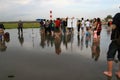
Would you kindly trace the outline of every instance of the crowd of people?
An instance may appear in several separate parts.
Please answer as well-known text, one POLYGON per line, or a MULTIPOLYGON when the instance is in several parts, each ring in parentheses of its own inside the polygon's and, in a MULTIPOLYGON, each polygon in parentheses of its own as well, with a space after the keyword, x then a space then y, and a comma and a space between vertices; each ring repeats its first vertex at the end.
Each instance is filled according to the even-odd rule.
MULTIPOLYGON (((55 34, 59 32, 60 33, 68 34, 74 31, 74 28, 73 27, 69 28, 71 27, 67 27, 68 21, 67 22, 68 18, 62 19, 58 18, 55 20, 41 20, 40 23, 41 32, 43 33, 44 32, 46 34, 51 34, 51 35, 56 37, 57 35, 55 34)), ((88 20, 84 20, 84 18, 80 18, 82 19, 80 20, 81 19, 77 20, 77 25, 76 23, 78 34, 80 34, 80 30, 82 34, 85 34, 86 32, 97 31, 97 37, 100 37, 100 35, 102 28, 102 23, 100 18, 95 18, 92 20, 86 19, 88 20)))
MULTIPOLYGON (((66 46, 66 42, 69 41, 70 41, 72 33, 74 33, 74 28, 68 28, 67 25, 68 23, 67 22, 68 18, 64 18, 64 19, 57 18, 56 20, 41 20, 40 22, 40 26, 41 40, 41 44, 40 44, 43 48, 45 43, 43 42, 47 41, 45 39, 46 36, 51 36, 54 41, 55 45, 55 52, 58 54, 62 53, 61 52, 60 46, 61 44, 63 34, 65 37, 64 43, 66 46), (67 38, 68 40, 65 39, 67 38)), ((88 43, 91 38, 92 32, 98 31, 97 32, 92 34, 96 35, 98 36, 93 38, 95 38, 94 41, 95 39, 94 43, 97 39, 97 37, 101 36, 100 35, 101 29, 101 23, 100 18, 94 18, 94 20, 88 20, 90 19, 84 20, 84 18, 81 18, 81 20, 77 20, 77 25, 76 23, 77 28, 76 28, 78 32, 78 36, 80 36, 81 33, 82 36, 86 35, 86 47, 88 47, 88 43)), ((18 38, 21 45, 22 45, 24 41, 23 32, 23 22, 20 20, 19 19, 17 30, 18 28, 18 38)), ((5 35, 7 35, 9 37, 10 34, 8 32, 6 33, 4 31, 5 28, 3 24, 1 24, 0 27, 0 37, 1 41, 5 41, 6 37, 5 39, 5 35)), ((82 43, 82 38, 81 41, 82 43)), ((67 49, 67 46, 66 47, 67 49)), ((82 47, 81 48, 82 50, 82 47)))
MULTIPOLYGON (((104 71, 104 74, 109 77, 112 77, 112 71, 113 63, 115 56, 118 50, 118 60, 120 60, 120 13, 118 13, 114 16, 113 21, 109 21, 108 24, 108 31, 111 31, 112 28, 111 39, 112 41, 109 47, 107 54, 107 61, 108 67, 107 71, 104 71)), ((84 20, 84 18, 81 18, 81 20, 78 20, 77 22, 77 26, 78 36, 79 34, 83 35, 81 36, 86 35, 87 38, 85 39, 90 39, 90 38, 93 33, 93 48, 92 46, 93 55, 94 55, 95 52, 93 51, 99 51, 96 53, 98 53, 95 59, 96 60, 98 59, 100 51, 99 46, 100 40, 100 36, 102 29, 102 23, 100 18, 95 18, 92 20, 86 19, 88 20, 84 20), (97 46, 94 46, 94 45, 97 41, 97 46)), ((74 28, 69 29, 68 27, 67 29, 67 17, 65 20, 61 20, 59 19, 52 21, 53 20, 48 21, 50 20, 45 21, 44 19, 44 21, 40 23, 41 27, 42 34, 43 33, 48 34, 50 34, 56 38, 58 38, 57 42, 59 39, 60 41, 60 34, 65 33, 63 34, 67 35, 73 32, 74 30, 74 28)), ((117 77, 120 78, 120 64, 119 67, 118 72, 116 72, 117 77)), ((93 57, 95 56, 91 56, 93 57)))
POLYGON ((81 20, 77 20, 76 28, 68 28, 67 25, 68 24, 67 21, 68 18, 66 18, 62 20, 58 18, 55 20, 42 20, 40 23, 41 27, 40 25, 41 40, 40 45, 44 48, 47 42, 47 45, 50 45, 50 43, 52 47, 54 43, 55 45, 55 52, 58 54, 62 53, 61 52, 61 48, 60 46, 62 41, 64 42, 62 43, 66 46, 66 50, 68 46, 67 47, 67 43, 69 43, 69 41, 72 41, 72 36, 74 33, 74 31, 78 31, 77 32, 78 37, 77 35, 78 42, 78 46, 79 45, 81 41, 81 51, 84 44, 83 42, 84 40, 84 34, 85 36, 85 41, 86 47, 87 49, 90 39, 91 41, 92 35, 93 37, 93 43, 91 47, 92 52, 93 56, 91 57, 95 58, 96 62, 98 60, 100 52, 100 46, 99 48, 100 40, 100 36, 102 28, 102 23, 100 19, 101 18, 95 18, 92 20, 86 19, 88 20, 84 20, 84 18, 81 18, 81 20), (81 40, 79 39, 80 37, 81 34, 81 40))
MULTIPOLYGON (((54 41, 55 47, 55 52, 58 54, 62 53, 61 52, 61 47, 60 47, 62 39, 62 35, 64 35, 66 37, 73 37, 71 36, 74 32, 74 29, 77 29, 78 37, 78 46, 79 44, 79 36, 81 33, 81 42, 84 35, 86 36, 86 44, 88 44, 88 42, 91 38, 92 35, 93 37, 92 36, 93 43, 91 48, 92 52, 92 58, 96 57, 95 58, 95 60, 99 60, 98 59, 100 53, 100 49, 99 45, 100 43, 100 39, 102 28, 102 23, 100 18, 95 18, 92 20, 86 19, 88 20, 84 20, 84 18, 78 19, 77 22, 77 28, 69 27, 69 28, 67 27, 68 21, 67 23, 68 18, 62 19, 58 18, 55 20, 41 20, 40 22, 40 26, 41 42, 40 44, 43 48, 45 44, 45 37, 49 35, 54 41)), ((109 32, 111 28, 112 30, 111 39, 112 41, 109 47, 107 54, 107 61, 108 67, 107 71, 104 71, 104 74, 107 76, 112 77, 112 71, 113 63, 115 55, 117 52, 118 50, 118 60, 120 60, 120 13, 118 13, 114 16, 113 21, 108 21, 108 30, 109 32)), ((10 38, 10 34, 8 32, 4 32, 5 28, 3 24, 0 24, 0 49, 3 50, 4 50, 8 47, 5 44, 5 42, 9 42, 10 38)), ((22 21, 19 21, 18 26, 18 32, 19 36, 18 39, 20 40, 21 44, 22 45, 24 41, 23 34, 23 25, 22 21)), ((120 78, 120 66, 119 64, 119 68, 118 72, 116 72, 117 77, 120 78)), ((63 38, 66 39, 62 42, 66 41, 65 42, 69 40, 69 38, 63 38)), ((66 49, 67 47, 66 43, 64 43, 66 45, 66 49)), ((85 46, 88 47, 88 45, 85 46)), ((71 24, 73 24, 72 22, 71 24)), ((49 42, 49 39, 48 40, 49 42)))

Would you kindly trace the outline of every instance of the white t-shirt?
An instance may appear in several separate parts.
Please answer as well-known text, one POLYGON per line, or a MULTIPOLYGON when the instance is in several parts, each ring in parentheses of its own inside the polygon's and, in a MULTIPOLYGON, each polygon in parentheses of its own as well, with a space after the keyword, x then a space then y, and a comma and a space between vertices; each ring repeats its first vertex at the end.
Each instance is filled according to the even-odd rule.
POLYGON ((82 26, 80 27, 84 27, 85 25, 85 23, 83 19, 81 23, 82 26))
POLYGON ((85 25, 86 23, 86 27, 90 27, 90 22, 88 21, 86 21, 85 25))

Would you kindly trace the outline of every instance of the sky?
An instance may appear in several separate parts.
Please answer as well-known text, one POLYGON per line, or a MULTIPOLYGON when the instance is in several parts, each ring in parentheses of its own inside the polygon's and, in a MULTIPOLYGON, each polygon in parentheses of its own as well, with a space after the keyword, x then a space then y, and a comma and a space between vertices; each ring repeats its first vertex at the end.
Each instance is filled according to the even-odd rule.
POLYGON ((67 18, 65 17, 71 18, 73 17, 78 18, 82 18, 82 17, 86 19, 90 19, 99 17, 103 19, 104 18, 108 15, 112 15, 113 17, 116 13, 120 12, 120 0, 0 0, 0 21, 19 21, 17 20, 32 21, 38 19, 49 19, 50 17, 50 10, 52 10, 52 15, 53 19, 55 19, 59 17, 62 18, 67 18))

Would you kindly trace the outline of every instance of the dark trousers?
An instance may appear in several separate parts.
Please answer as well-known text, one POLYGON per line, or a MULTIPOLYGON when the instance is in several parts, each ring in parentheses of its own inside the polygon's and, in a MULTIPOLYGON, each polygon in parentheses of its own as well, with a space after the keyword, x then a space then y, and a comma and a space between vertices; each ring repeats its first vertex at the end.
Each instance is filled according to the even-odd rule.
POLYGON ((107 60, 109 61, 113 61, 117 51, 118 51, 118 53, 117 57, 120 62, 120 45, 118 45, 116 41, 112 41, 109 46, 109 48, 107 54, 107 60))
POLYGON ((23 28, 22 27, 18 27, 18 33, 21 33, 19 32, 23 33, 23 28))

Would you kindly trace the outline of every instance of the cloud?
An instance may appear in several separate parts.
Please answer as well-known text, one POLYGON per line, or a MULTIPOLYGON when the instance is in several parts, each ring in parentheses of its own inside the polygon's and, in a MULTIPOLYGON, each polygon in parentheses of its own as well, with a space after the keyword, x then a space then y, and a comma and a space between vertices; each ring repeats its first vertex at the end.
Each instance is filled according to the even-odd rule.
POLYGON ((9 0, 11 1, 6 0, 8 3, 15 4, 25 5, 30 3, 32 0, 9 0))
POLYGON ((19 4, 25 5, 30 3, 30 0, 15 0, 14 3, 19 4))
POLYGON ((110 7, 113 9, 120 9, 120 3, 116 4, 115 4, 110 7))
POLYGON ((83 16, 87 17, 91 17, 98 16, 98 15, 97 11, 101 13, 99 14, 100 16, 104 16, 108 13, 113 14, 112 11, 114 12, 115 11, 119 11, 119 9, 117 8, 120 4, 119 5, 120 1, 119 0, 115 1, 111 0, 0 0, 0 21, 13 20, 19 20, 19 18, 23 20, 35 20, 37 18, 45 18, 49 19, 49 11, 52 10, 53 12, 53 16, 54 18, 59 17, 68 17, 66 16, 74 17, 72 16, 78 17, 82 17, 80 16, 85 17, 83 16), (100 11, 105 11, 103 12, 100 11), (96 12, 97 14, 95 14, 96 12))

